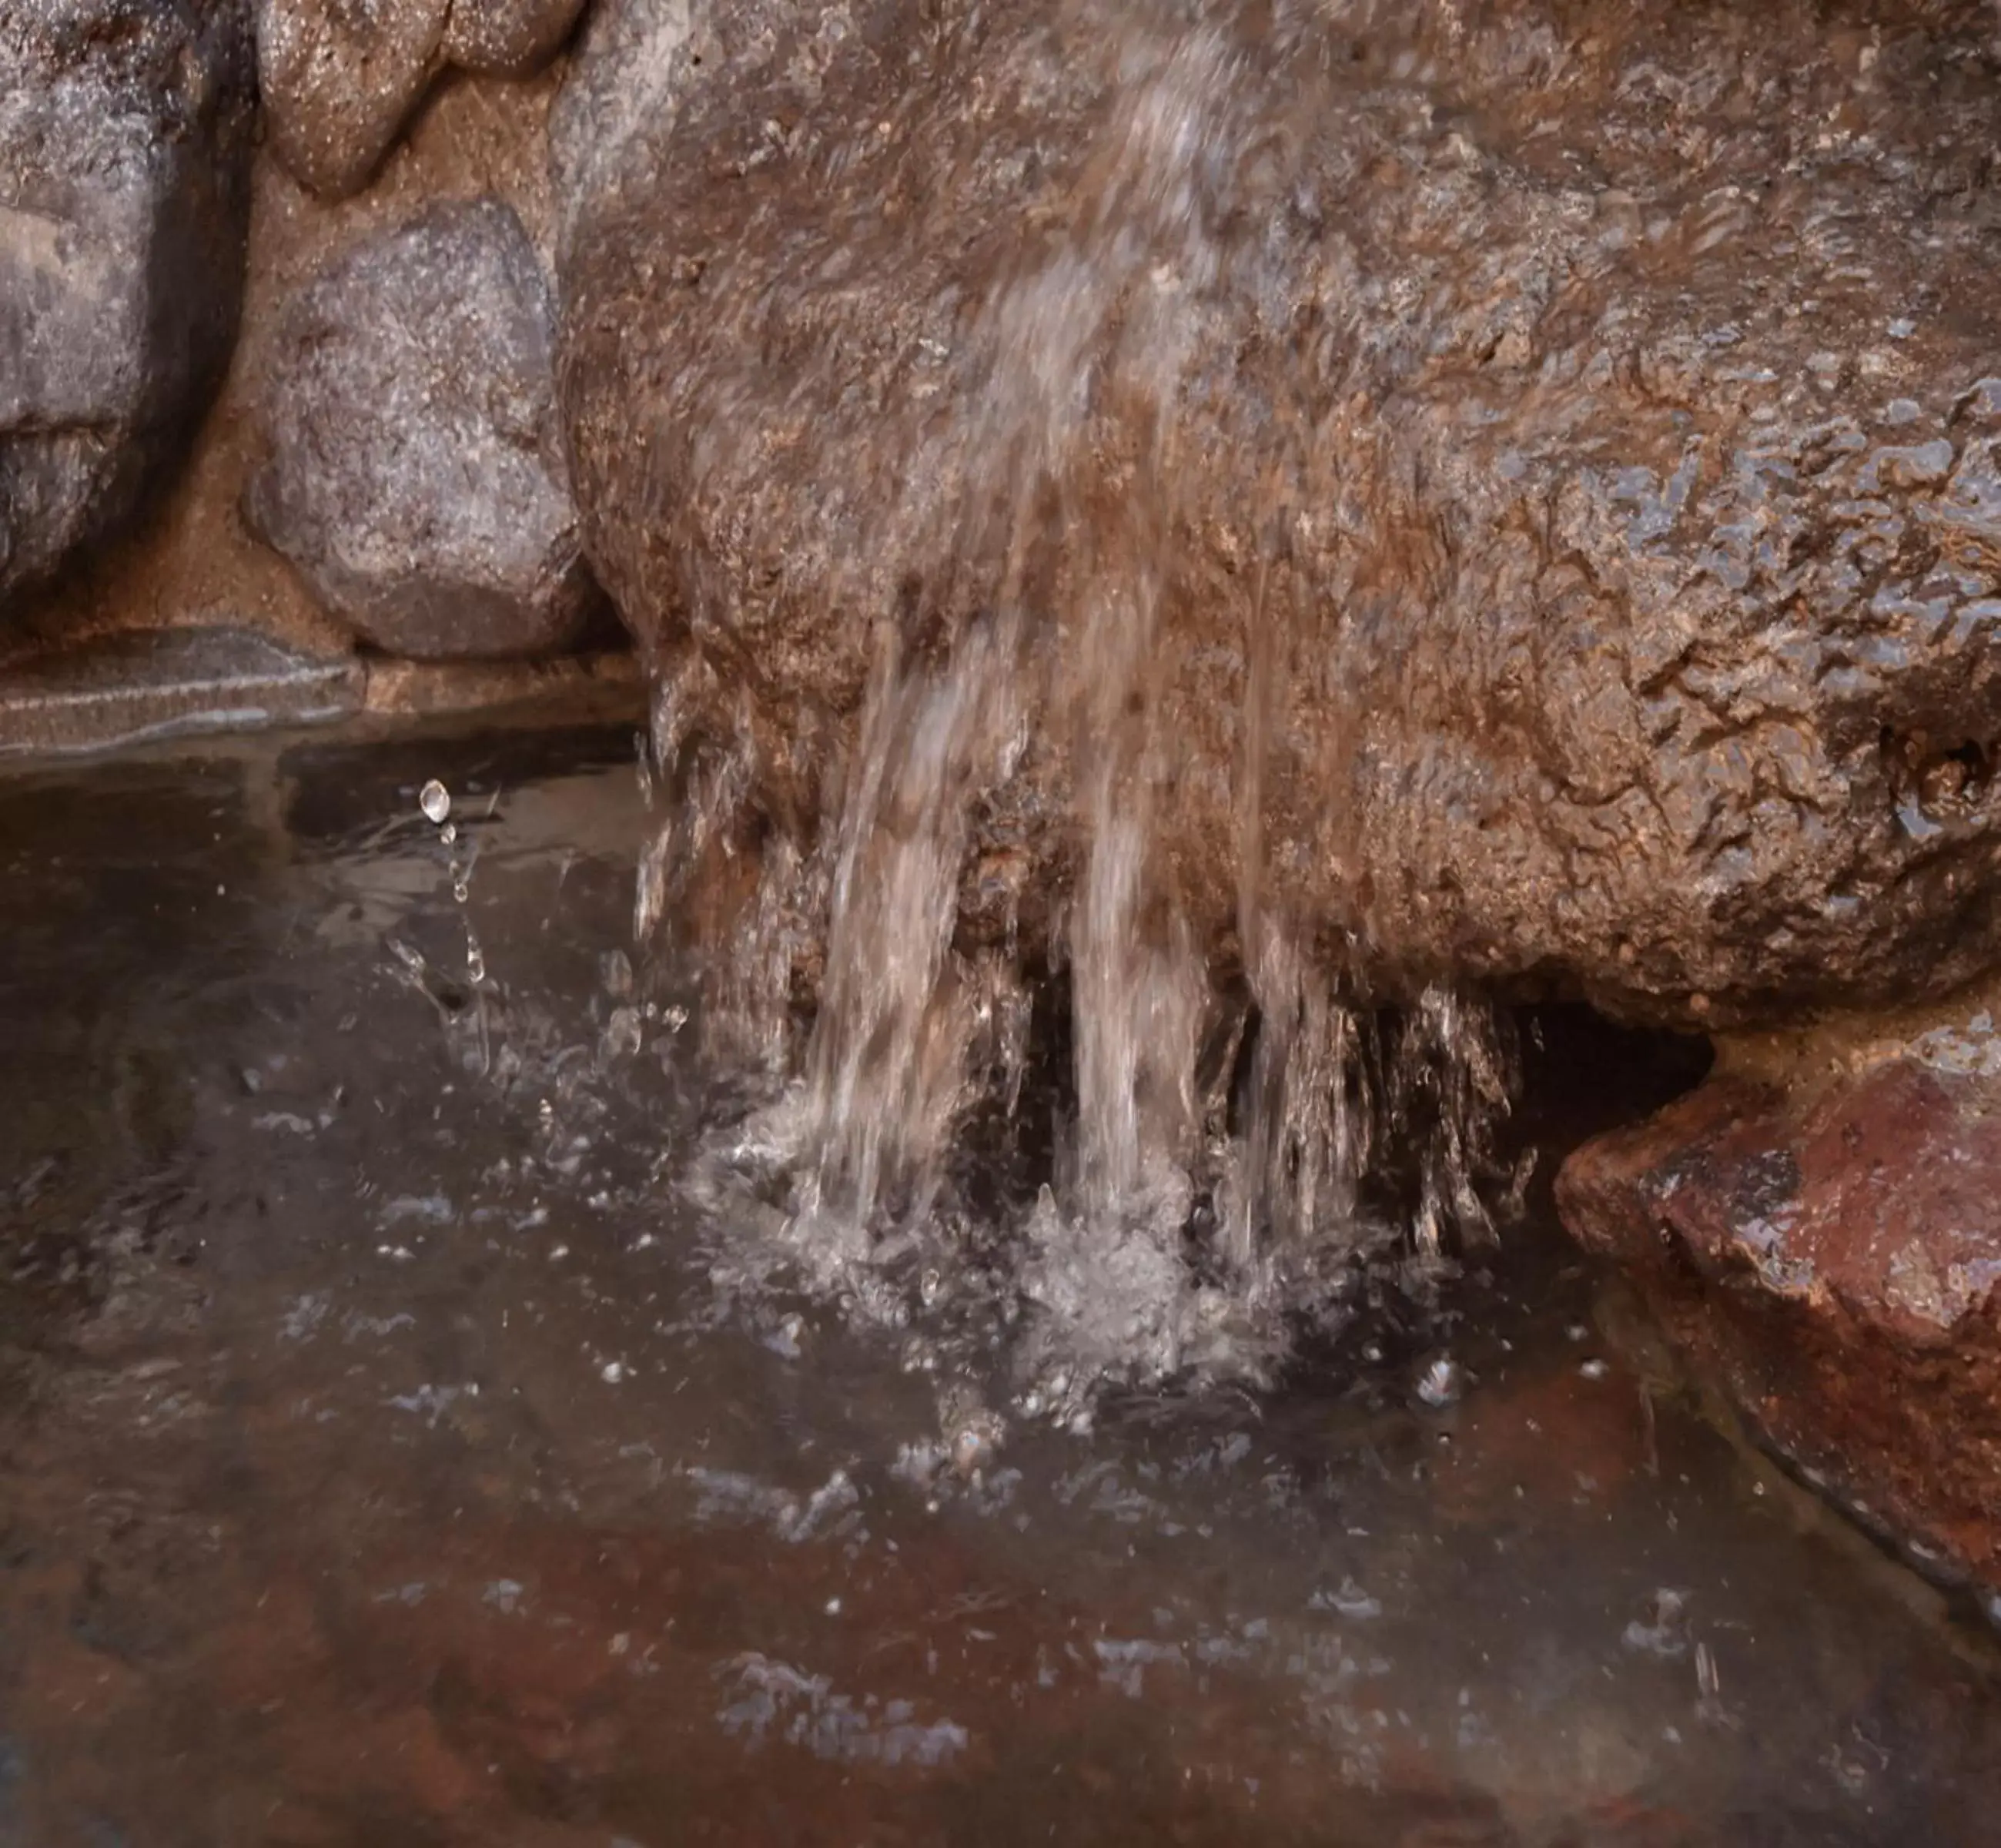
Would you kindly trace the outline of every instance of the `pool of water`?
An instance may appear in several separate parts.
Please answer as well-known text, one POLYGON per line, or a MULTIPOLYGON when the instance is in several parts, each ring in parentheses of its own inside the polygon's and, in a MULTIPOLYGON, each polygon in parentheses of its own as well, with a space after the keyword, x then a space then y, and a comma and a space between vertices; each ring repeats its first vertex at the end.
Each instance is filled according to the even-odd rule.
POLYGON ((96 1847, 240 1844, 1352 1843, 1356 1846, 1983 1843, 2001 1807, 2001 1690, 1990 1641, 1705 1419, 1618 1289, 1540 1216, 1421 1307, 1387 1281, 1342 1339, 1281 1388, 1112 1403, 1082 1434, 973 1415, 893 1336, 854 1331, 830 1307, 733 1282, 725 1194, 682 1185, 728 1089, 699 1071, 675 973, 629 961, 635 861, 646 830, 628 735, 549 732, 510 737, 254 743, 9 777, 0 795, 0 1842, 96 1847), (419 805, 432 778, 452 792, 451 842, 419 805))

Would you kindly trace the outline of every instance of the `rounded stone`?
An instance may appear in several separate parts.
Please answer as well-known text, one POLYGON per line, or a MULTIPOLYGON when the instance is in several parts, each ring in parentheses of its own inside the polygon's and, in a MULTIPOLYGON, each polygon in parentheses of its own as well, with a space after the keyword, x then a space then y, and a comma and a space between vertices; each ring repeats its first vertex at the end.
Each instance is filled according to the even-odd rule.
POLYGON ((183 0, 0 0, 0 611, 45 587, 75 555, 129 526, 184 447, 224 372, 235 339, 243 284, 255 99, 247 7, 183 0))
POLYGON ((245 510, 254 529, 291 561, 325 607, 378 649, 424 660, 490 658, 550 653, 575 642, 590 618, 597 593, 581 556, 552 396, 549 291, 533 247, 511 208, 489 200, 440 206, 343 254, 308 285, 286 309, 262 392, 270 458, 252 479, 245 510))
POLYGON ((273 147, 288 172, 322 197, 343 198, 367 185, 435 79, 448 68, 505 76, 527 76, 552 57, 573 29, 584 0, 258 0, 259 80, 273 147))

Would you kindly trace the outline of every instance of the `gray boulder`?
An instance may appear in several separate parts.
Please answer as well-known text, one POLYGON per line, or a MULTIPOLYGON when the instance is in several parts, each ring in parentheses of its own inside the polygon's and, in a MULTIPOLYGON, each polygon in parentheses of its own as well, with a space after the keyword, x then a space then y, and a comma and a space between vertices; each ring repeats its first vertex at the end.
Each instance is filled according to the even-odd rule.
POLYGON ((324 197, 343 197, 367 184, 433 80, 448 67, 496 75, 526 76, 553 56, 573 29, 584 0, 258 0, 258 73, 273 147, 289 172, 324 197))
POLYGON ((0 0, 0 610, 47 583, 68 559, 127 524, 190 435, 225 370, 235 336, 245 265, 254 99, 247 5, 189 0, 0 0))
POLYGON ((588 13, 549 119, 549 166, 561 232, 585 207, 597 218, 607 214, 627 172, 625 156, 635 152, 632 175, 643 190, 649 179, 646 131, 670 118, 680 88, 702 71, 698 28, 707 21, 705 0, 603 0, 588 13))
POLYGON ((1219 957, 1259 907, 1389 985, 1444 976, 1584 994, 1620 1016, 1703 1025, 1938 993, 2001 959, 2001 215, 1987 161, 2001 126, 1990 9, 1940 0, 1867 25, 1812 3, 1465 6, 1442 0, 1230 0, 1198 9, 1144 0, 717 0, 696 9, 698 47, 665 0, 609 0, 577 68, 578 111, 620 132, 556 156, 574 187, 559 259, 562 394, 587 546, 603 582, 677 688, 676 723, 736 743, 766 819, 811 828, 852 744, 884 635, 932 673, 984 611, 1018 607, 1033 742, 973 804, 966 863, 1027 865, 1024 890, 1060 884, 1108 788, 1154 806, 1147 879, 1219 957))
POLYGON ((344 254, 301 291, 284 313, 262 388, 270 458, 252 479, 245 510, 253 529, 291 561, 325 607, 373 645, 393 654, 424 659, 496 658, 548 653, 574 642, 590 618, 597 593, 581 558, 553 400, 550 292, 532 246, 512 209, 492 200, 441 206, 344 254))

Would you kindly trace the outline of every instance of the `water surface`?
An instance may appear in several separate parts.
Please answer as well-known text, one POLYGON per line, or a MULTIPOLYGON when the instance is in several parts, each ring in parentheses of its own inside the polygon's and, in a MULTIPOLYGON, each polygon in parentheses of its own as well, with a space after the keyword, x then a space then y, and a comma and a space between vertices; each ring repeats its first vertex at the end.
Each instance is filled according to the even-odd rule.
POLYGON ((698 1069, 678 973, 630 962, 635 866, 647 835, 628 735, 556 733, 367 743, 256 743, 12 777, 0 790, 0 1840, 36 1845, 1097 1843, 1617 1845, 1978 1843, 2001 1809, 2001 1693, 1986 1639, 1701 1418, 1616 1289, 1536 1216, 1423 1306, 1373 1277, 1351 1324, 1279 1388, 1112 1400, 1081 1433, 1011 1416, 1004 1377, 941 1378, 935 1348, 850 1324, 813 1296, 740 1286, 728 1193, 684 1186, 731 1088, 698 1069), (433 777, 451 792, 451 843, 419 805, 433 777))

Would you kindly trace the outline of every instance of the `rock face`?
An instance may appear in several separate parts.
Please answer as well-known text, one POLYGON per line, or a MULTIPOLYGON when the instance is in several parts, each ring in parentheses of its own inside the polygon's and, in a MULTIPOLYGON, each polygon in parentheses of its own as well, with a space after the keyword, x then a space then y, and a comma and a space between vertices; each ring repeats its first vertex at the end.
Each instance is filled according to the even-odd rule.
POLYGON ((1758 1432, 1825 1490, 1933 1572, 2001 1591, 2001 1039, 1983 1012, 1968 1028, 1936 1029, 1895 1056, 1791 1090, 1742 1077, 1719 1077, 1644 1124, 1586 1144, 1561 1171, 1557 1195, 1564 1221, 1583 1241, 1618 1258, 1701 1370, 1720 1381, 1758 1432))
POLYGON ((670 114, 683 84, 701 68, 688 62, 687 46, 700 0, 612 0, 591 8, 579 35, 577 49, 552 114, 549 128, 549 165, 560 223, 565 229, 576 212, 587 205, 598 215, 608 209, 610 193, 623 179, 625 155, 637 144, 636 183, 643 189, 649 184, 652 169, 646 156, 650 138, 645 132, 663 110, 670 114))
POLYGON ((1198 935, 1227 948, 1244 899, 1344 933, 1366 969, 1399 981, 1439 973, 1581 993, 1622 1018, 1700 1026, 1941 991, 2001 955, 2001 311, 1986 155, 2001 122, 1989 9, 1944 0, 1877 9, 1549 0, 1485 12, 1437 1, 1207 7, 956 0, 608 0, 579 57, 572 131, 555 148, 566 209, 562 387, 588 551, 695 729, 737 736, 765 818, 809 827, 851 746, 886 632, 904 663, 948 660, 969 623, 1018 608, 1039 712, 1030 747, 980 787, 968 861, 1025 855, 1041 883, 1075 861, 1088 754, 1126 712, 1161 816, 1147 875, 1198 935))
POLYGON ((434 78, 448 65, 484 74, 524 76, 553 57, 573 27, 584 0, 258 0, 259 78, 274 147, 287 169, 304 184, 327 197, 343 197, 366 184, 434 78))
POLYGON ((339 258, 304 291, 286 312, 263 390, 270 459, 252 481, 246 511, 254 527, 294 564, 325 607, 374 646, 395 654, 426 659, 486 658, 549 653, 576 641, 590 615, 596 593, 581 559, 552 395, 550 294, 534 250, 513 211, 492 200, 440 207, 339 258))
POLYGON ((247 6, 186 0, 0 0, 0 607, 46 583, 76 551, 103 540, 128 520, 189 435, 224 370, 235 332, 243 275, 254 100, 247 6))

